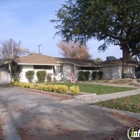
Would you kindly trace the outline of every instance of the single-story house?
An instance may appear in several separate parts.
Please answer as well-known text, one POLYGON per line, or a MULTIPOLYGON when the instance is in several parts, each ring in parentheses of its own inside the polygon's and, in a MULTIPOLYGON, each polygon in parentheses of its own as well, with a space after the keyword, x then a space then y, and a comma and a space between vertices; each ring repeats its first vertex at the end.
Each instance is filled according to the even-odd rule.
MULTIPOLYGON (((18 66, 19 76, 19 81, 22 82, 28 82, 28 80, 25 75, 26 75, 26 72, 30 70, 33 70, 35 74, 32 82, 37 82, 37 80, 38 80, 36 75, 37 71, 46 71, 48 75, 49 73, 53 79, 55 76, 56 80, 71 80, 72 76, 71 77, 72 72, 74 72, 75 80, 77 80, 79 71, 91 71, 89 72, 96 71, 103 71, 103 79, 121 79, 122 77, 122 60, 110 60, 112 61, 107 60, 102 62, 96 62, 93 60, 72 59, 70 58, 60 58, 48 56, 40 54, 31 54, 29 55, 17 58, 14 61, 14 65, 16 65, 18 66)), ((130 73, 133 77, 135 74, 135 70, 136 64, 134 63, 129 63, 127 72, 125 73, 130 73)))
MULTIPOLYGON (((108 60, 101 62, 100 63, 100 70, 103 71, 104 75, 103 73, 103 79, 121 79, 122 77, 122 59, 118 59, 114 60, 108 60)), ((125 73, 124 77, 135 77, 135 69, 137 65, 137 63, 133 61, 129 61, 129 63, 127 67, 126 69, 125 67, 125 72, 123 73, 125 73)))

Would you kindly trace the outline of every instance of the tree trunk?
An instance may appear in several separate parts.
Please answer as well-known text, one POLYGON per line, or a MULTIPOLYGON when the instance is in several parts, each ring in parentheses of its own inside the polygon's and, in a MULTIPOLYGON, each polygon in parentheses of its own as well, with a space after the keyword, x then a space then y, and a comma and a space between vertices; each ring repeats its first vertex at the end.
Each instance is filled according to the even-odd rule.
POLYGON ((129 60, 129 49, 127 45, 125 45, 121 48, 123 48, 122 51, 122 78, 125 78, 125 73, 127 73, 128 64, 129 60))

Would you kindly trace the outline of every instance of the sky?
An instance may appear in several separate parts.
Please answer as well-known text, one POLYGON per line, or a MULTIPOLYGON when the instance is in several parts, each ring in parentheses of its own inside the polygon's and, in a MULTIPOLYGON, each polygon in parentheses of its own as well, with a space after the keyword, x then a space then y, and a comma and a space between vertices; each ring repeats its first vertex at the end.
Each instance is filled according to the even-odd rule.
MULTIPOLYGON (((26 48, 27 48, 33 53, 38 53, 38 46, 41 45, 40 48, 40 53, 50 56, 61 57, 60 51, 57 45, 62 38, 60 37, 62 36, 54 36, 57 31, 54 27, 57 24, 49 22, 52 19, 56 19, 56 11, 58 11, 65 2, 65 0, 0 0, 0 20, 1 18, 0 25, 0 42, 3 42, 12 38, 14 40, 17 42, 21 41, 21 47, 26 48)), ((116 58, 120 58, 122 57, 122 53, 118 46, 116 46, 110 45, 107 50, 103 53, 104 52, 98 52, 98 47, 104 42, 100 42, 94 39, 93 39, 89 41, 88 40, 87 46, 89 47, 89 51, 92 56, 93 59, 99 57, 103 60, 105 60, 107 56, 115 56, 116 58)))

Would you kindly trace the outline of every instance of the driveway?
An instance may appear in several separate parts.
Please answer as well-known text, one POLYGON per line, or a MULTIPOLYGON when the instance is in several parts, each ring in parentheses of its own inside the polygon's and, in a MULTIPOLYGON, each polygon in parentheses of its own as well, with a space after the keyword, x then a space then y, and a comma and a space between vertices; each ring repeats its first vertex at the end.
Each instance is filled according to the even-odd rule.
MULTIPOLYGON (((124 112, 114 112, 114 110, 106 109, 98 107, 93 106, 83 102, 78 102, 77 99, 72 99, 62 100, 62 97, 53 96, 53 94, 43 94, 14 87, 8 87, 0 86, 0 118, 4 120, 3 124, 4 134, 4 139, 7 140, 110 140, 127 139, 126 132, 128 128, 137 125, 138 120, 129 116, 124 112)), ((133 112, 131 115, 135 115, 133 112)))

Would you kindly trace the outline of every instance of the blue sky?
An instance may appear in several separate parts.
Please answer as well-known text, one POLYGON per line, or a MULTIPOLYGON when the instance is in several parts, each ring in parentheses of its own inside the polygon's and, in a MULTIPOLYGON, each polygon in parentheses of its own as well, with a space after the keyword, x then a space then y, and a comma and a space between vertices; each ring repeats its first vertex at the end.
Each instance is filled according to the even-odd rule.
MULTIPOLYGON (((11 38, 12 38, 17 42, 21 41, 21 47, 28 48, 31 52, 36 53, 38 52, 38 45, 42 44, 41 45, 40 52, 43 54, 53 56, 61 57, 60 51, 57 46, 56 44, 61 40, 61 37, 59 36, 54 37, 56 31, 57 31, 54 27, 55 24, 50 22, 51 19, 56 19, 55 14, 56 11, 60 8, 63 3, 65 3, 65 0, 0 0, 0 20, 1 18, 0 27, 0 42, 7 40, 11 38)), ((119 58, 122 56, 122 52, 120 50, 118 46, 116 46, 110 45, 108 49, 104 53, 102 52, 98 53, 98 48, 102 43, 97 41, 93 39, 88 42, 88 46, 90 49, 90 55, 91 53, 93 59, 99 57, 105 60, 107 55, 108 56, 116 56, 114 57, 119 58)))

